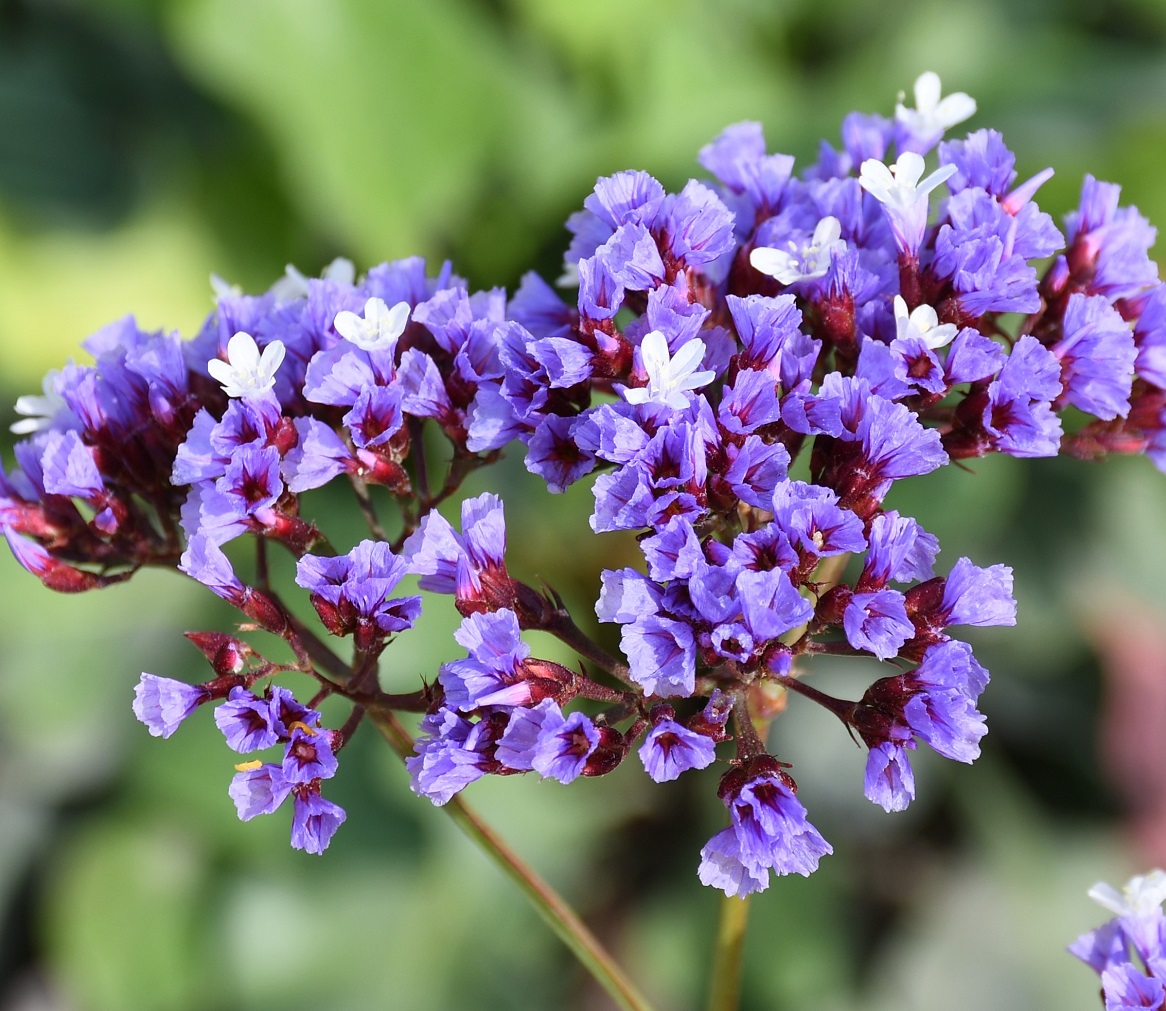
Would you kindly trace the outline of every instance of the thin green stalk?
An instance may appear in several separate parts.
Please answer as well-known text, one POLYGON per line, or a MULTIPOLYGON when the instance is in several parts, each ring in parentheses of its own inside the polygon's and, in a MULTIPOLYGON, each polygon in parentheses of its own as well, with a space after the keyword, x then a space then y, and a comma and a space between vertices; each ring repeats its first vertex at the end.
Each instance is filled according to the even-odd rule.
MULTIPOLYGON (((625 1011, 652 1011, 651 1006, 599 941, 559 894, 497 836, 468 805, 455 796, 442 808, 458 825, 517 885, 539 914, 619 1007, 625 1011)), ((413 753, 413 740, 391 712, 375 709, 369 711, 369 717, 394 750, 403 758, 413 753)))
POLYGON ((735 1011, 739 1004, 744 945, 748 920, 749 897, 726 896, 722 900, 714 954, 708 1005, 708 1011, 735 1011))

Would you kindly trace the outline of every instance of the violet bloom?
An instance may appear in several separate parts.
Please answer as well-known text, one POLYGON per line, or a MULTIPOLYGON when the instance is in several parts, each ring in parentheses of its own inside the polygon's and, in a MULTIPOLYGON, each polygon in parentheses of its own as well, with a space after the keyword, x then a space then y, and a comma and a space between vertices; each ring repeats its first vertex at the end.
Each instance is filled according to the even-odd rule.
POLYGON ((322 729, 313 729, 300 722, 291 730, 282 766, 285 781, 291 784, 309 784, 316 780, 334 777, 338 764, 333 749, 330 732, 322 729))
POLYGON ((675 780, 683 772, 689 769, 703 769, 715 761, 715 745, 709 737, 691 730, 670 718, 665 718, 656 723, 648 733, 638 752, 645 769, 655 782, 664 782, 675 780))
POLYGON ((387 543, 365 539, 344 556, 325 557, 306 554, 297 562, 296 584, 311 592, 311 600, 325 626, 334 636, 356 633, 357 645, 363 649, 373 648, 386 637, 410 628, 421 612, 422 600, 420 596, 394 597, 389 596, 408 570, 405 558, 394 554, 387 543))
POLYGON ((1016 602, 1012 594, 1013 581, 1011 567, 999 564, 984 568, 976 566, 964 556, 958 560, 946 580, 941 607, 944 625, 971 625, 975 626, 1012 625, 1016 624, 1016 602))
POLYGON ((623 628, 621 638, 621 648, 628 660, 632 679, 644 688, 646 694, 662 697, 689 696, 695 688, 696 655, 694 638, 690 625, 655 613, 645 615, 623 628))
POLYGON ((228 746, 239 753, 247 753, 273 746, 280 739, 274 724, 271 701, 257 697, 241 686, 232 690, 227 700, 216 709, 214 716, 216 724, 225 736, 228 746))
POLYGON ((914 774, 905 749, 915 744, 909 740, 902 744, 886 741, 870 749, 867 760, 864 783, 864 793, 867 798, 889 812, 905 810, 915 796, 914 774))
POLYGON ((424 517, 418 530, 404 543, 403 554, 408 563, 408 571, 421 576, 420 588, 434 592, 456 594, 459 600, 485 602, 487 609, 508 606, 512 601, 514 590, 504 564, 506 534, 502 500, 494 494, 484 493, 475 498, 464 500, 461 508, 463 533, 457 533, 449 522, 434 509, 424 517))
POLYGON ((1070 296, 1063 318, 1063 338, 1051 348, 1062 365, 1063 400, 1106 421, 1129 413, 1135 360, 1139 354, 1129 325, 1104 297, 1075 293, 1070 296))
POLYGON ((522 641, 517 616, 509 608, 494 612, 474 613, 466 616, 454 634, 455 639, 471 655, 467 658, 451 661, 441 666, 439 676, 447 706, 465 712, 486 705, 524 705, 532 700, 532 685, 524 678, 523 663, 530 655, 530 647, 522 641))
POLYGON ((472 723, 447 707, 424 717, 416 742, 416 754, 405 760, 410 777, 410 786, 414 793, 427 797, 437 806, 442 806, 465 787, 496 767, 493 760, 487 753, 493 744, 490 725, 486 722, 472 723))
POLYGON ((497 743, 496 758, 505 768, 517 771, 532 771, 534 758, 543 724, 548 719, 557 725, 564 721, 561 707, 551 698, 547 698, 532 707, 513 709, 504 732, 497 743))
POLYGON ((159 677, 148 673, 143 673, 135 689, 134 714, 148 729, 152 736, 168 738, 177 728, 199 705, 210 697, 209 691, 202 685, 192 685, 172 679, 159 677))
POLYGON ((323 798, 316 788, 308 787, 295 790, 291 836, 291 847, 313 854, 321 854, 328 846, 335 832, 346 819, 346 812, 337 805, 323 798))
POLYGON ((728 895, 742 896, 768 888, 770 870, 780 875, 796 872, 806 877, 815 870, 821 857, 832 852, 832 848, 807 820, 805 810, 791 788, 792 782, 768 755, 754 761, 752 774, 739 769, 728 773, 722 783, 723 799, 732 817, 731 827, 719 833, 702 849, 699 875, 702 883, 720 888, 728 895))
POLYGON ((531 762, 533 769, 545 777, 555 779, 565 784, 570 783, 582 773, 589 758, 599 745, 600 739, 599 732, 589 717, 577 711, 564 718, 552 710, 548 712, 543 720, 531 762))
POLYGON ((227 792, 235 803, 239 819, 247 821, 259 815, 273 813, 281 804, 291 790, 291 785, 285 781, 281 767, 270 762, 254 767, 241 769, 232 780, 227 792))
POLYGON ((915 629, 907 614, 903 595, 894 590, 882 589, 871 593, 857 593, 852 596, 843 615, 843 625, 848 642, 855 648, 872 652, 879 660, 887 660, 897 655, 900 648, 915 635, 915 629))

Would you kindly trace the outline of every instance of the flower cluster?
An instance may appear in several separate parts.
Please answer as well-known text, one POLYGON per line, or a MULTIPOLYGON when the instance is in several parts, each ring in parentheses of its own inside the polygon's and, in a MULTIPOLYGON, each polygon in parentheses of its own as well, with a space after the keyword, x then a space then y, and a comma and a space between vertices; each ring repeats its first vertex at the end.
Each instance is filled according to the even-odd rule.
POLYGON ((419 258, 376 266, 361 277, 343 260, 311 280, 293 270, 263 295, 247 296, 216 281, 217 307, 193 341, 141 333, 127 320, 91 339, 94 367, 71 366, 46 380, 45 397, 20 400, 18 469, 0 484, 0 523, 20 562, 55 589, 95 588, 147 564, 174 565, 285 641, 295 662, 275 664, 224 633, 194 634, 217 677, 194 687, 144 674, 135 711, 161 737, 207 701, 235 751, 284 746, 283 761, 242 766, 230 790, 244 819, 294 798, 293 844, 318 853, 344 816, 318 792, 365 714, 423 713, 409 768, 414 790, 441 805, 483 775, 533 772, 562 782, 609 773, 633 751, 657 783, 721 762, 720 795, 731 821, 701 852, 700 880, 739 896, 768 887, 770 872, 810 874, 831 847, 810 823, 788 763, 769 751, 768 724, 792 692, 828 709, 868 751, 864 795, 890 812, 905 809, 916 795, 910 755, 921 743, 955 761, 974 761, 986 726, 977 705, 989 675, 954 628, 1015 623, 1011 569, 961 558, 935 572, 941 545, 916 519, 883 506, 894 483, 994 451, 1018 457, 1143 452, 1166 471, 1166 291, 1147 252, 1155 233, 1135 209, 1119 207, 1117 187, 1088 178, 1063 233, 1033 199, 1051 169, 1018 185, 1014 157, 994 130, 943 140, 976 106, 926 73, 892 118, 854 113, 843 120, 841 149, 823 143, 818 159, 795 175, 792 157, 768 152, 758 123, 732 125, 699 153, 709 178, 672 193, 641 170, 603 177, 570 220, 562 284, 578 290, 571 303, 533 272, 509 300, 501 290, 473 293, 445 265, 434 278, 419 258), (461 502, 460 530, 438 511, 470 472, 515 443, 552 493, 591 476, 593 532, 635 531, 640 558, 603 574, 595 614, 619 629, 620 658, 581 632, 553 590, 536 591, 508 571, 503 501, 489 493, 461 502), (402 696, 380 690, 379 655, 417 620, 422 598, 390 596, 408 572, 429 592, 450 595, 463 620, 454 638, 467 655, 442 665, 436 683, 402 696), (307 512, 303 496, 335 480, 350 486, 371 537, 339 555, 307 512), (857 657, 878 673, 857 701, 832 697, 807 682, 818 654, 857 657), (268 581, 267 546, 289 550, 323 632, 296 617, 268 581), (554 634, 586 662, 577 671, 534 655, 521 635, 531 629, 554 634), (293 670, 317 680, 317 696, 302 706, 281 686, 255 684, 293 670), (328 695, 348 700, 353 714, 339 731, 321 730, 316 707, 328 695), (254 580, 244 582, 227 553, 241 536, 257 541, 254 580), (450 463, 437 484, 423 432, 445 439, 450 463), (328 638, 351 638, 352 661, 341 660, 328 638), (381 525, 374 494, 395 507, 392 524, 381 525))
POLYGON ((1155 870, 1146 875, 1133 877, 1121 892, 1104 883, 1096 884, 1089 892, 1090 897, 1115 914, 1114 918, 1095 930, 1081 936, 1068 950, 1098 973, 1101 978, 1106 1011, 1124 1011, 1135 1008, 1161 1008, 1166 1005, 1166 919, 1161 906, 1166 899, 1166 872, 1155 870))

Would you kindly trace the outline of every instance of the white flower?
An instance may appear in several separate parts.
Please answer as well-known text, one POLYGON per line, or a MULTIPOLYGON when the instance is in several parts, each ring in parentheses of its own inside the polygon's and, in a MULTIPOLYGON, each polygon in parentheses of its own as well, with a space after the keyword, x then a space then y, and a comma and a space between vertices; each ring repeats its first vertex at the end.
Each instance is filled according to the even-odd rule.
POLYGON ((803 280, 812 280, 823 276, 827 273, 833 252, 845 250, 847 244, 840 238, 841 226, 839 220, 832 216, 827 216, 818 222, 810 242, 800 248, 792 241, 788 242, 786 250, 770 247, 755 247, 750 254, 750 264, 757 270, 787 285, 803 280))
POLYGON ((862 187, 884 206, 884 210, 901 251, 913 255, 917 252, 925 231, 928 211, 928 194, 956 172, 956 165, 950 164, 939 168, 925 179, 920 180, 925 166, 924 159, 917 153, 908 151, 901 154, 893 166, 889 167, 877 159, 867 159, 861 164, 859 180, 862 187))
POLYGON ((902 103, 901 96, 895 112, 896 120, 904 126, 912 136, 921 140, 938 139, 947 129, 968 119, 976 112, 977 106, 973 98, 962 92, 951 94, 941 99, 941 82, 937 74, 929 70, 918 77, 914 85, 915 109, 907 109, 902 103))
POLYGON ((915 338, 922 340, 930 350, 936 350, 949 344, 957 333, 957 326, 953 324, 939 324, 936 311, 931 305, 921 304, 908 314, 907 303, 899 294, 893 298, 896 326, 896 337, 900 340, 915 338))
MULTIPOLYGON (((308 296, 309 292, 308 278, 293 265, 287 264, 285 270, 285 276, 274 283, 270 290, 278 304, 285 304, 308 296)), ((342 257, 338 257, 325 267, 321 275, 321 279, 351 286, 355 279, 355 267, 352 261, 342 257)))
POLYGON ((951 164, 941 167, 920 182, 925 165, 923 157, 917 153, 908 151, 901 154, 894 165, 889 167, 876 159, 866 159, 860 167, 860 183, 863 188, 891 211, 904 211, 912 209, 932 191, 956 172, 956 166, 951 164))
POLYGON ((236 284, 232 284, 216 273, 212 273, 210 277, 210 281, 213 293, 213 297, 216 304, 225 298, 237 298, 243 296, 242 287, 236 284))
POLYGON ((335 330, 348 341, 367 351, 392 347, 405 329, 411 310, 409 303, 402 301, 389 308, 383 300, 377 297, 370 297, 365 304, 363 318, 353 312, 345 310, 337 313, 334 322, 335 330))
POLYGON ((641 360, 648 377, 648 387, 624 389, 623 396, 629 404, 642 404, 650 401, 665 404, 677 410, 688 408, 689 400, 685 394, 709 383, 716 376, 713 370, 694 371, 700 364, 705 352, 705 343, 698 338, 690 340, 679 348, 675 356, 670 356, 667 340, 662 332, 654 330, 644 336, 640 346, 641 360))
POLYGON ((285 348, 280 340, 272 340, 260 353, 252 335, 239 331, 228 341, 226 362, 216 358, 208 361, 207 370, 213 378, 222 384, 224 392, 230 397, 251 398, 274 388, 275 374, 284 358, 285 348))
POLYGON ((1154 913, 1166 899, 1166 872, 1156 869, 1147 874, 1132 877, 1120 893, 1110 885, 1100 882, 1094 885, 1088 892, 1089 897, 1107 909, 1119 916, 1143 917, 1154 913))
POLYGON ((18 398, 14 406, 16 413, 24 416, 24 420, 13 423, 10 428, 14 434, 23 435, 34 433, 50 427, 56 417, 60 412, 69 410, 65 399, 57 392, 56 383, 62 372, 54 369, 49 371, 42 380, 43 395, 25 395, 18 398))

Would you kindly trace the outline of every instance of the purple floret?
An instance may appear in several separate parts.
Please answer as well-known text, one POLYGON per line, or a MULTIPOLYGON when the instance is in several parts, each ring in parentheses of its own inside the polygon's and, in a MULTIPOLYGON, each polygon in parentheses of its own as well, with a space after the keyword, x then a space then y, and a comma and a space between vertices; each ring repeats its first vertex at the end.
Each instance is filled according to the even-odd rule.
POLYGON ((270 701, 256 697, 250 692, 240 687, 232 690, 227 700, 215 709, 215 722, 225 737, 229 747, 240 753, 247 753, 273 746, 279 739, 270 701))
POLYGON ((788 777, 777 771, 755 774, 748 778, 738 772, 722 796, 732 818, 731 839, 721 832, 703 849, 699 875, 702 882, 722 889, 726 895, 743 895, 768 888, 770 869, 778 874, 798 873, 806 877, 816 869, 821 856, 831 853, 832 849, 807 819, 805 810, 790 787, 788 777))
POLYGON ((291 837, 291 847, 313 854, 320 854, 327 848, 335 832, 346 819, 346 812, 337 805, 325 799, 317 791, 310 789, 295 791, 291 837))
MULTIPOLYGON (((914 775, 905 747, 889 740, 870 749, 866 765, 864 784, 864 793, 867 798, 889 812, 905 810, 915 797, 914 775)), ((908 746, 913 746, 913 742, 908 742, 908 746)))
POLYGON ((1127 416, 1130 408, 1130 396, 1134 373, 1134 363, 1138 353, 1129 325, 1104 297, 1073 293, 1064 313, 1063 338, 1051 349, 1061 363, 1064 400, 1084 411, 1106 420, 1127 416))
POLYGON ((666 782, 678 778, 681 773, 689 769, 704 769, 715 761, 715 745, 709 737, 692 731, 674 720, 666 718, 659 721, 648 733, 638 752, 645 769, 655 782, 666 782))
POLYGON ((582 713, 575 712, 564 718, 558 711, 548 710, 539 729, 538 739, 531 758, 531 767, 545 777, 555 779, 565 784, 570 783, 582 773, 588 760, 599 744, 600 738, 599 732, 589 717, 582 713))
POLYGON ((653 613, 640 617, 632 623, 624 626, 621 639, 621 647, 628 660, 632 679, 644 689, 646 694, 662 697, 689 696, 695 688, 696 653, 692 630, 686 623, 653 613))
POLYGON ((259 815, 272 813, 280 806, 291 790, 291 785, 285 781, 281 767, 267 762, 259 767, 238 772, 232 780, 227 792, 235 803, 239 819, 247 821, 259 815))
POLYGON ((148 729, 152 736, 168 738, 177 728, 199 705, 210 697, 209 692, 202 686, 189 684, 176 680, 143 673, 136 687, 133 708, 135 715, 148 729))

